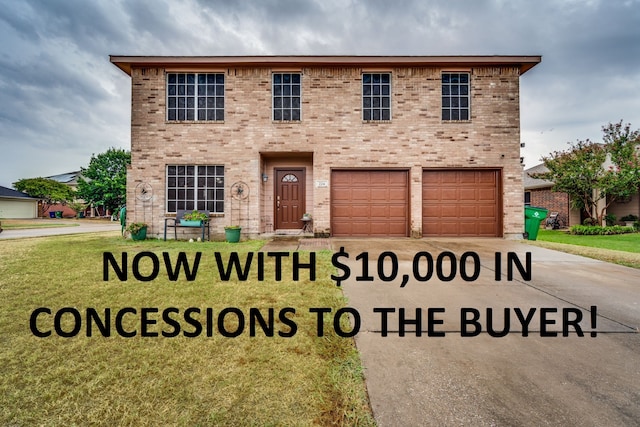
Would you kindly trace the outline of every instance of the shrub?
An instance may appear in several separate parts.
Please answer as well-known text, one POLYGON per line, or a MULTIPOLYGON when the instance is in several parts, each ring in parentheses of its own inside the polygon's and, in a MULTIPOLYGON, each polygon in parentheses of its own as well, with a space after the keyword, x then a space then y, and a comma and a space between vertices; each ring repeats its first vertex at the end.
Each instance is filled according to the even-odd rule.
POLYGON ((628 222, 636 221, 638 220, 638 216, 631 214, 624 216, 621 219, 621 221, 628 222))
POLYGON ((615 224, 616 220, 616 216, 612 214, 606 214, 604 218, 607 226, 612 226, 615 224))
POLYGON ((584 219, 582 224, 585 226, 595 226, 596 222, 596 220, 592 218, 588 218, 584 219))
POLYGON ((618 225, 612 226, 603 227, 599 226, 595 226, 575 225, 570 228, 570 234, 577 235, 610 235, 631 233, 635 231, 633 228, 618 225))

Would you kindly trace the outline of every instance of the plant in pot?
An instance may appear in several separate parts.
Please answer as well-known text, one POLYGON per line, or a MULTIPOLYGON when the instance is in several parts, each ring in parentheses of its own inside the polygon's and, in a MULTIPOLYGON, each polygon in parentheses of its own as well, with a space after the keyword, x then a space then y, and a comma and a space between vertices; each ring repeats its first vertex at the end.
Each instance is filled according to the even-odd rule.
POLYGON ((634 222, 638 220, 638 216, 631 214, 624 216, 621 219, 622 222, 625 222, 625 226, 629 227, 633 227, 634 226, 634 222))
POLYGON ((225 231, 225 237, 227 242, 232 243, 236 243, 240 241, 241 226, 237 225, 232 225, 230 226, 226 226, 224 227, 225 231))
POLYGON ((202 225, 202 222, 208 220, 208 215, 202 212, 196 211, 198 210, 193 210, 192 212, 184 214, 180 220, 180 224, 184 226, 191 226, 198 227, 202 225))
POLYGON ((145 240, 146 238, 147 229, 148 225, 142 222, 136 222, 131 224, 127 227, 127 231, 131 234, 131 238, 136 241, 145 240))

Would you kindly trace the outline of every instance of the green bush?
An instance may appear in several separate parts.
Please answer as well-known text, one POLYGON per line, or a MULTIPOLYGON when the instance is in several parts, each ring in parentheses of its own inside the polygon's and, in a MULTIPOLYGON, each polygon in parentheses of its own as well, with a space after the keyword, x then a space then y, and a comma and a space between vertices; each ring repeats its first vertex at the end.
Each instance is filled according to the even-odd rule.
POLYGON ((623 234, 635 232, 634 228, 616 225, 614 226, 600 227, 602 226, 595 226, 575 225, 570 228, 569 233, 575 235, 608 235, 623 234))
POLYGON ((604 218, 607 226, 612 226, 615 224, 616 220, 616 216, 612 214, 606 214, 604 218))

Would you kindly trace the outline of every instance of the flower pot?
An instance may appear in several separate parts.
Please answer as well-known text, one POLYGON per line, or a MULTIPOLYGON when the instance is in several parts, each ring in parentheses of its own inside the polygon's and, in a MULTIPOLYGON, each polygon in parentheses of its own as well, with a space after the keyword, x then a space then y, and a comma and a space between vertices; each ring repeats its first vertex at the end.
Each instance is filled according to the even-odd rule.
POLYGON ((180 225, 190 227, 199 227, 202 225, 202 221, 200 220, 190 220, 180 219, 180 225))
POLYGON ((240 241, 241 228, 240 227, 234 228, 225 228, 225 233, 226 241, 230 243, 236 243, 240 241))
POLYGON ((146 239, 147 227, 143 227, 136 233, 131 233, 132 240, 137 241, 145 240, 146 239))

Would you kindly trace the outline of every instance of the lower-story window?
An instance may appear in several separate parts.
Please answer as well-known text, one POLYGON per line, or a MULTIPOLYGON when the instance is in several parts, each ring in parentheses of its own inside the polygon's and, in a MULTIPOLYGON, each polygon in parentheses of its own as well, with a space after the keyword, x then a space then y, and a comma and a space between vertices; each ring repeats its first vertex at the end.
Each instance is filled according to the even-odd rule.
POLYGON ((176 212, 180 210, 207 210, 211 213, 224 213, 224 165, 167 165, 166 179, 167 187, 167 212, 176 212))

